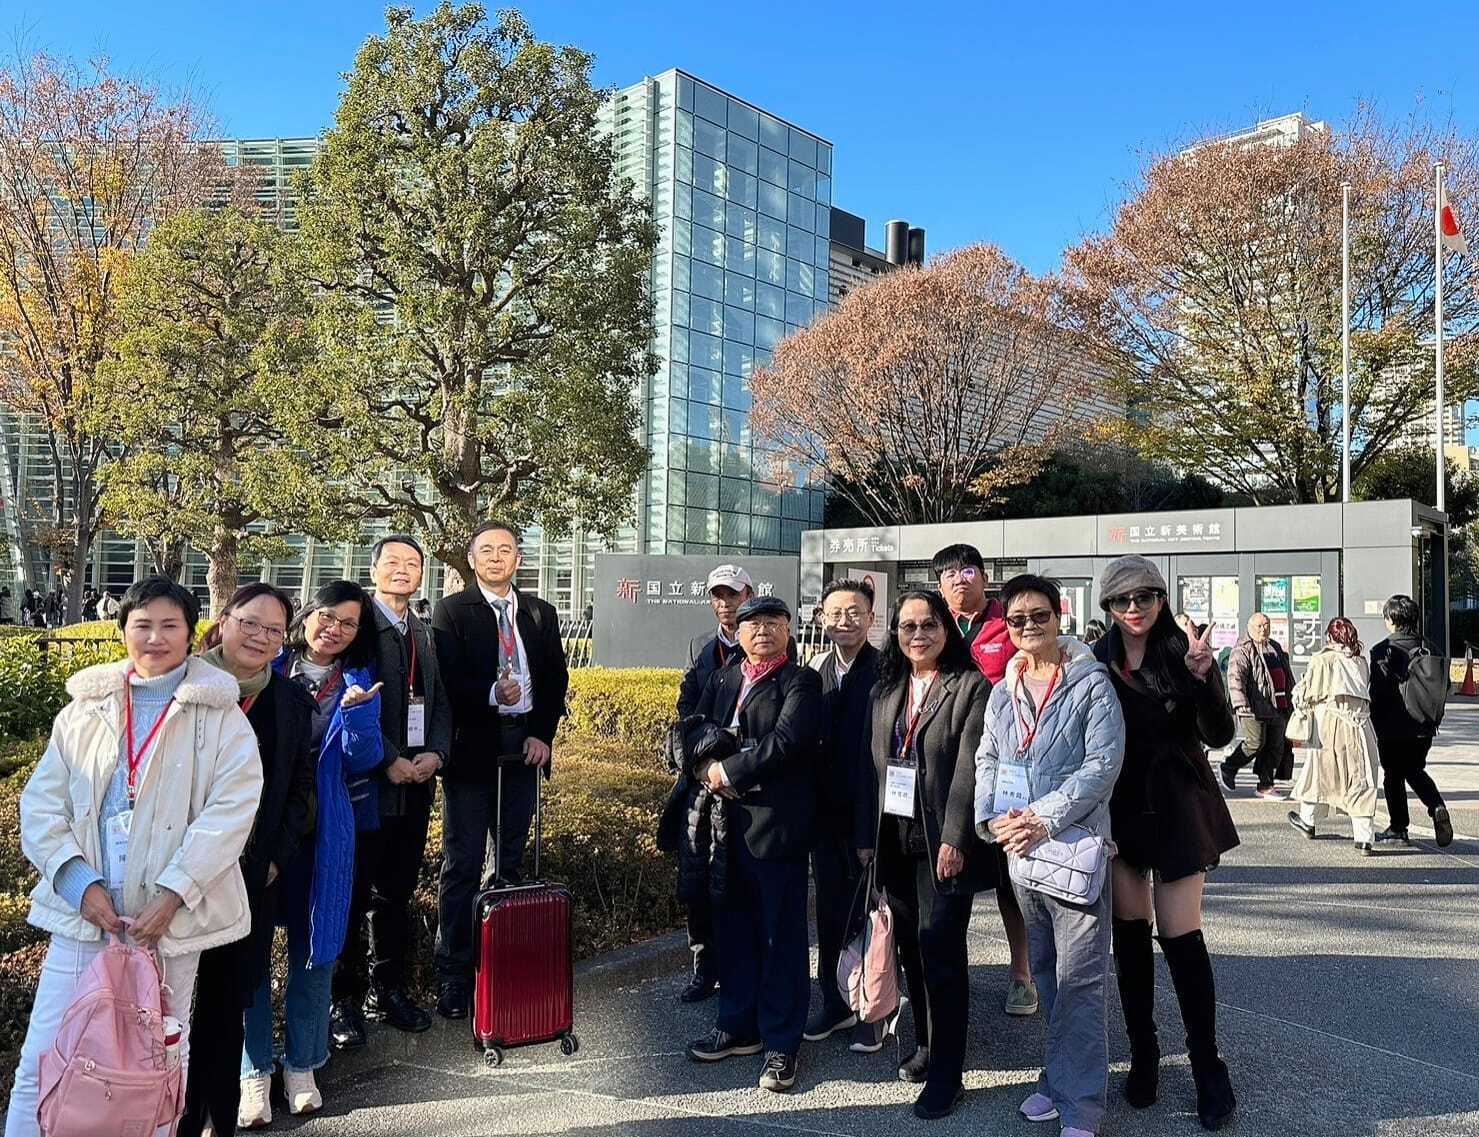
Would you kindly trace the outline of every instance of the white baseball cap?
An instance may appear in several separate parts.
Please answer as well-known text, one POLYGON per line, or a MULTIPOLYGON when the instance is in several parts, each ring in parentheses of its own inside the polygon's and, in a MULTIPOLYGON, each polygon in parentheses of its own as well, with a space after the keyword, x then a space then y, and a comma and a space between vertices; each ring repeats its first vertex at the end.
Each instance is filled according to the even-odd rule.
POLYGON ((711 592, 717 587, 727 587, 737 592, 753 587, 752 579, 746 570, 739 566, 731 564, 723 564, 712 570, 708 577, 707 584, 707 590, 711 592))

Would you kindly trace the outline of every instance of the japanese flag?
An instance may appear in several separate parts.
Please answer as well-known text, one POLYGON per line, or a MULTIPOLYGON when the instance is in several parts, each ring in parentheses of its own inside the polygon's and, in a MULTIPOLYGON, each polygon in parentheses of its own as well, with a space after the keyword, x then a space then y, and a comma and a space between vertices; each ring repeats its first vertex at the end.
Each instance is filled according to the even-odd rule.
POLYGON ((1467 255, 1469 250, 1465 237, 1454 212, 1448 203, 1446 190, 1441 191, 1439 225, 1442 242, 1446 250, 1467 255))

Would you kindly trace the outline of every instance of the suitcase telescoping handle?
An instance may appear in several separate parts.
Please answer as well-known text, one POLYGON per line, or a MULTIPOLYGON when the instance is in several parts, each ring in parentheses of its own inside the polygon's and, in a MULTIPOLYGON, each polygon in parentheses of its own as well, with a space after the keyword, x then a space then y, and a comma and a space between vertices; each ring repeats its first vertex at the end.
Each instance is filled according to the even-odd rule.
MULTIPOLYGON (((497 764, 497 807, 495 811, 495 830, 493 854, 493 877, 495 881, 500 877, 500 858, 503 822, 503 813, 505 801, 503 793, 503 775, 505 764, 522 763, 522 755, 501 756, 497 764)), ((536 790, 535 830, 533 879, 541 880, 542 810, 542 790, 543 768, 535 768, 536 790)))

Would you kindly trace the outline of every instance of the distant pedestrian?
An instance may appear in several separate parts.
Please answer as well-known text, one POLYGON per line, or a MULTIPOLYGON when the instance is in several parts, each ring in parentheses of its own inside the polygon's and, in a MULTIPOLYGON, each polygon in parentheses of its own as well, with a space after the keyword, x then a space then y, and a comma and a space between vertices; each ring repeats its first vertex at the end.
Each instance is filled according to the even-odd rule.
POLYGON ((1309 747, 1291 796, 1300 808, 1288 814, 1290 823, 1308 838, 1314 838, 1318 821, 1332 808, 1350 815, 1356 851, 1370 856, 1374 842, 1374 817, 1377 799, 1378 742, 1372 725, 1370 695, 1370 666, 1362 654, 1356 627, 1345 617, 1335 617, 1327 627, 1325 646, 1313 656, 1294 693, 1294 706, 1314 712, 1316 745, 1309 747))
POLYGON ((1106 627, 1103 621, 1096 619, 1092 619, 1087 622, 1082 638, 1084 645, 1092 645, 1106 634, 1106 627))
POLYGON ((1221 765, 1222 780, 1229 790, 1234 789, 1237 771, 1251 762, 1256 775, 1256 795, 1267 800, 1287 800, 1275 785, 1288 746, 1285 735, 1290 709, 1290 694, 1293 684, 1292 666, 1284 649, 1271 635, 1271 622, 1266 614, 1258 612, 1249 619, 1246 636, 1234 647, 1227 664, 1227 689, 1237 720, 1239 742, 1221 765))
MULTIPOLYGON (((1419 609, 1413 598, 1401 594, 1392 596, 1384 605, 1383 614, 1390 635, 1371 650, 1371 715, 1377 738, 1390 823, 1387 829, 1375 835, 1377 841, 1408 841, 1409 812, 1406 789, 1410 785, 1431 815, 1438 845, 1445 848, 1453 839, 1452 824, 1442 796, 1425 765, 1437 726, 1427 715, 1422 721, 1413 717, 1403 697, 1403 687, 1423 678, 1410 672, 1411 661, 1425 651, 1437 658, 1436 650, 1418 634, 1419 609)), ((1431 692, 1432 699, 1439 708, 1447 692, 1447 660, 1440 657, 1443 690, 1431 692)))
POLYGON ((8 625, 14 623, 14 604, 10 588, 6 586, 0 588, 0 624, 8 625))
POLYGON ((1201 1125, 1213 1130, 1229 1122, 1237 1104, 1227 1067, 1217 1044, 1215 976, 1201 926, 1205 876, 1240 839, 1207 760, 1205 748, 1225 746, 1234 735, 1233 717, 1209 645, 1210 632, 1192 641, 1177 627, 1166 604, 1166 583, 1157 566, 1145 557, 1130 554, 1109 562, 1100 578, 1099 604, 1114 620, 1112 628, 1094 647, 1095 656, 1109 667, 1126 723, 1125 760, 1111 800, 1112 833, 1120 852, 1112 863, 1113 949, 1132 1061, 1123 1094, 1133 1107, 1145 1108, 1157 1101, 1160 1048, 1155 1020, 1155 970, 1152 942, 1152 918, 1181 1008, 1201 1125))

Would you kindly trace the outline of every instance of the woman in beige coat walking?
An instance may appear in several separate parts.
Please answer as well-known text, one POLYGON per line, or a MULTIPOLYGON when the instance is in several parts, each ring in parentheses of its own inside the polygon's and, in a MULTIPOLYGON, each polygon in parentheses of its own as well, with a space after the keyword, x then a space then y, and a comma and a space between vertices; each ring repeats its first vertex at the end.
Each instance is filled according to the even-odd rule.
POLYGON ((1356 628, 1347 618, 1337 617, 1327 626, 1325 646, 1311 660, 1307 670, 1293 692, 1294 710, 1309 712, 1313 718, 1313 733, 1291 795, 1300 808, 1287 814, 1291 825, 1312 840, 1316 834, 1316 825, 1331 808, 1350 815, 1356 851, 1364 855, 1372 854, 1378 779, 1378 749, 1370 713, 1370 666, 1363 656, 1356 628))

